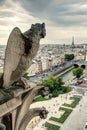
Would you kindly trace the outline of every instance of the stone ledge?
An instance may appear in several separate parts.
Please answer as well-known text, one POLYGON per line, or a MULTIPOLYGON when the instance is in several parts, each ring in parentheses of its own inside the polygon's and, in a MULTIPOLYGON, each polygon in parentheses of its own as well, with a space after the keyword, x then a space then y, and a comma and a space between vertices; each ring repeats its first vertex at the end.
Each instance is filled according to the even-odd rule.
POLYGON ((25 89, 23 87, 19 86, 13 86, 7 89, 0 89, 0 105, 12 99, 13 98, 20 96, 18 95, 22 95, 22 94, 27 92, 31 90, 36 87, 36 84, 32 83, 29 83, 29 88, 25 89))
POLYGON ((0 105, 6 102, 14 97, 14 95, 12 91, 11 90, 7 90, 1 89, 0 92, 0 105))

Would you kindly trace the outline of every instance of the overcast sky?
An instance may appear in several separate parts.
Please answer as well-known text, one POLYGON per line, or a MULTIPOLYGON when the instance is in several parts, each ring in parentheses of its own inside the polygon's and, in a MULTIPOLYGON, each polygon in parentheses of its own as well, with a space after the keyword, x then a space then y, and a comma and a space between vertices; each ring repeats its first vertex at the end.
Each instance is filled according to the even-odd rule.
POLYGON ((46 26, 46 30, 47 34, 45 39, 41 40, 41 43, 46 43, 71 44, 72 40, 72 36, 76 37, 75 38, 75 43, 87 43, 87 4, 86 0, 0 0, 0 44, 7 44, 7 40, 10 33, 12 29, 16 26, 18 26, 21 30, 23 32, 30 28, 31 24, 34 23, 40 23, 45 22, 46 26))

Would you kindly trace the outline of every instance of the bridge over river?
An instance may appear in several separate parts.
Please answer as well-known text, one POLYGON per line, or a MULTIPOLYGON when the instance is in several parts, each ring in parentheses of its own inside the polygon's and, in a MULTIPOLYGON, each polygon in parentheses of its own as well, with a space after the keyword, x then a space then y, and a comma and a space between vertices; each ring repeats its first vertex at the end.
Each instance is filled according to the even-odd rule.
POLYGON ((82 66, 80 67, 85 68, 86 64, 87 66, 87 61, 85 60, 80 60, 78 61, 74 61, 73 63, 75 67, 82 66))

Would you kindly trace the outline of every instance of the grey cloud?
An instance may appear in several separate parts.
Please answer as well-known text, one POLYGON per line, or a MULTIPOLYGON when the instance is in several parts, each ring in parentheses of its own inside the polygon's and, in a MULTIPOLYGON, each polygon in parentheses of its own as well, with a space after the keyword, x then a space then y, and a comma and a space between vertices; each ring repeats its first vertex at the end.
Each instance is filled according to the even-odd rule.
POLYGON ((0 6, 2 3, 3 5, 6 0, 0 0, 0 6))
POLYGON ((45 16, 46 12, 47 11, 48 11, 50 3, 53 1, 51 0, 24 0, 26 1, 23 0, 19 0, 22 6, 32 14, 32 15, 40 18, 45 16))
POLYGON ((76 4, 76 6, 73 6, 73 4, 68 4, 64 5, 62 4, 57 5, 56 3, 55 8, 52 7, 55 5, 53 5, 49 8, 49 12, 51 12, 47 14, 47 16, 52 23, 57 26, 57 25, 60 26, 82 26, 87 24, 83 24, 85 20, 86 22, 87 20, 87 9, 84 9, 84 10, 80 8, 76 8, 81 4, 77 3, 79 4, 76 4))
POLYGON ((56 14, 56 11, 65 11, 69 9, 70 10, 71 9, 72 11, 72 4, 81 4, 85 3, 86 5, 86 3, 82 1, 84 0, 65 0, 67 1, 63 0, 19 0, 22 6, 26 9, 30 11, 35 14, 39 13, 40 15, 44 10, 44 12, 49 14, 54 10, 56 14))
POLYGON ((11 10, 11 5, 12 7, 11 2, 12 1, 6 0, 0 0, 0 18, 13 17, 15 14, 14 10, 11 10))
MULTIPOLYGON (((19 0, 21 4, 23 7, 24 8, 30 12, 32 16, 33 15, 35 17, 37 17, 44 20, 48 20, 49 21, 55 25, 66 26, 76 26, 74 25, 78 26, 76 25, 80 26, 79 25, 81 26, 81 22, 83 27, 83 22, 81 18, 80 20, 79 17, 83 18, 82 17, 84 16, 82 15, 87 15, 87 9, 81 10, 83 9, 81 9, 77 7, 86 3, 82 0, 65 0, 67 1, 63 0, 59 1, 61 0, 19 0), (63 17, 65 18, 61 18, 61 16, 63 17), (72 15, 72 20, 71 18, 72 15)), ((85 20, 87 20, 86 17, 85 20)))
POLYGON ((0 18, 11 17, 15 15, 13 12, 9 11, 2 11, 4 12, 0 12, 0 18))
MULTIPOLYGON (((56 26, 86 26, 86 24, 87 18, 85 17, 83 20, 83 16, 86 16, 87 16, 87 8, 83 9, 79 7, 83 5, 84 4, 86 4, 87 5, 84 0, 65 0, 67 1, 63 0, 12 0, 15 4, 15 1, 18 1, 20 3, 22 7, 28 11, 29 11, 29 14, 42 20, 45 22, 45 21, 56 26), (84 23, 85 20, 85 25, 84 23)), ((3 16, 9 17, 14 15, 13 12, 0 12, 0 17, 4 17, 3 16)), ((9 6, 8 7, 10 6, 8 2, 7 3, 5 3, 9 6)), ((3 0, 0 0, 1 3, 3 0)), ((4 0, 5 1, 7 0, 4 0)))

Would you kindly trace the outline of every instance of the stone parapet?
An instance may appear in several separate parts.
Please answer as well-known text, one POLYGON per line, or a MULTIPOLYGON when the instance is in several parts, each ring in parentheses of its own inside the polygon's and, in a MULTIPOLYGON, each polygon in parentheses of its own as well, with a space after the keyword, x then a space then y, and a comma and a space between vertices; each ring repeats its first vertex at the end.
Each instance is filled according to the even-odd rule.
POLYGON ((44 95, 46 92, 44 91, 49 91, 43 87, 45 86, 41 86, 40 84, 29 83, 29 88, 25 89, 22 87, 16 86, 16 89, 15 86, 10 87, 12 88, 5 89, 1 89, 0 94, 0 115, 1 123, 5 124, 6 128, 6 130, 24 130, 25 124, 23 125, 25 116, 26 114, 26 118, 25 122, 29 123, 30 119, 35 116, 38 115, 43 118, 43 111, 45 111, 46 116, 48 112, 47 112, 45 108, 41 109, 39 107, 39 109, 36 108, 34 113, 34 110, 29 110, 30 105, 35 97, 36 96, 40 94, 44 95), (33 115, 31 115, 31 111, 33 111, 33 115), (10 124, 8 123, 9 121, 10 119, 10 124), (41 110, 42 112, 42 117, 41 114, 41 110), (5 120, 7 120, 7 124, 6 122, 5 120), (38 113, 37 111, 38 110, 38 113), (30 117, 27 117, 28 116, 30 117), (23 129, 22 127, 23 126, 23 129))

